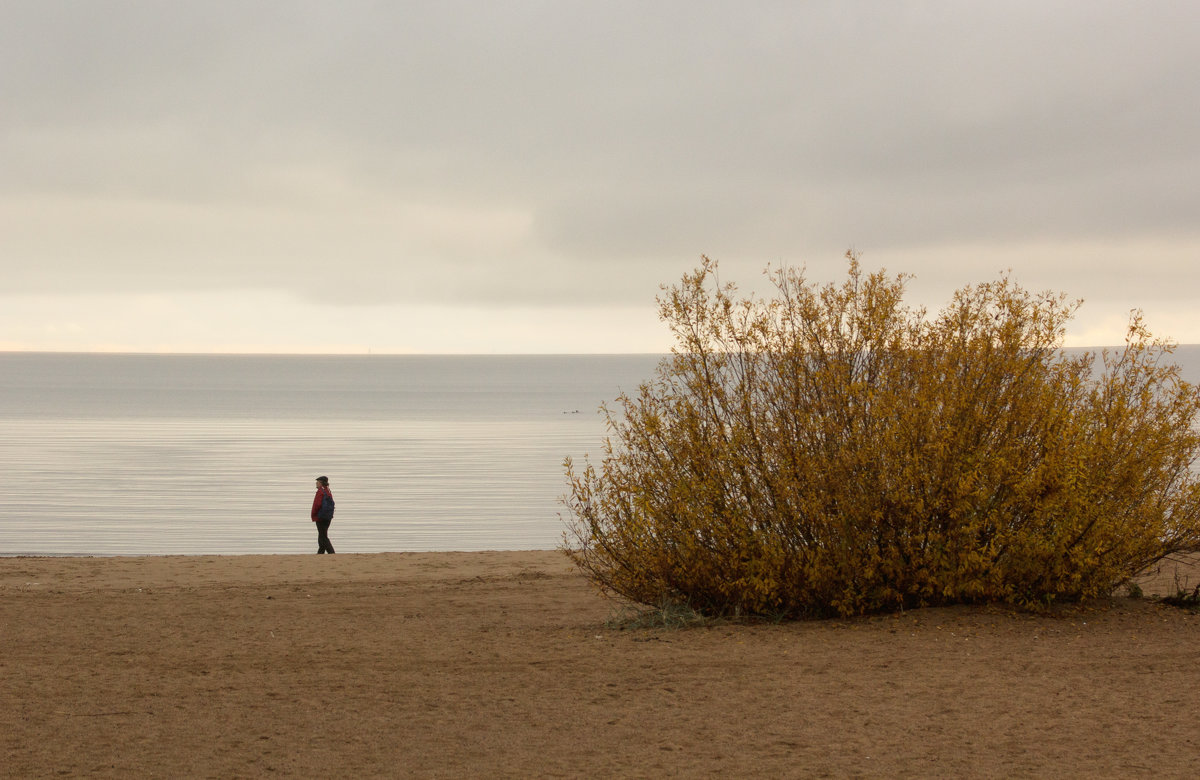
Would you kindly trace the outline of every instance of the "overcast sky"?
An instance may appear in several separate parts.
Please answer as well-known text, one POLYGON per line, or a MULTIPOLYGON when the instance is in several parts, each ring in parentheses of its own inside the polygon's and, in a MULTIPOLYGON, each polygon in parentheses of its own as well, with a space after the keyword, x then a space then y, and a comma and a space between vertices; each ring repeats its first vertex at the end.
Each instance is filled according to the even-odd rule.
POLYGON ((1152 331, 1192 344, 1200 335, 1200 2, 962 2, 645 2, 489 2, 6 0, 0 10, 0 349, 282 352, 664 352, 670 345, 653 298, 706 254, 720 261, 722 279, 757 288, 767 264, 803 265, 816 281, 841 279, 846 248, 860 250, 866 268, 912 273, 911 300, 937 309, 956 286, 995 278, 1007 267, 1026 288, 1059 290, 1086 301, 1070 332, 1073 345, 1119 344, 1130 308, 1144 309, 1152 331))

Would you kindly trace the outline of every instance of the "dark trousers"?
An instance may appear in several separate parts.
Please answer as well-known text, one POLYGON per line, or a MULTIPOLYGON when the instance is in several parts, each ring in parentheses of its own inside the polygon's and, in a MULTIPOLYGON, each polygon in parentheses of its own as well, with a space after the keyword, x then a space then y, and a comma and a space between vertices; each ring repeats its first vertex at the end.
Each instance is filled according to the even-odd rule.
POLYGON ((319 549, 318 554, 328 553, 333 554, 335 551, 328 537, 328 530, 332 520, 317 520, 316 523, 318 534, 319 549))

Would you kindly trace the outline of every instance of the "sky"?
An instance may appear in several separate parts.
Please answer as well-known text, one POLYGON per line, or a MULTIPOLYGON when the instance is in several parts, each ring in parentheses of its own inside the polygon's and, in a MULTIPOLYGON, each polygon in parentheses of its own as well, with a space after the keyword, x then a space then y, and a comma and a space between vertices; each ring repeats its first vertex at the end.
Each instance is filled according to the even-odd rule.
POLYGON ((0 19, 0 350, 321 353, 661 353, 672 346, 654 299, 707 255, 719 261, 722 280, 764 292, 764 268, 790 264, 820 283, 844 279, 846 249, 858 251, 865 269, 911 274, 909 302, 936 310, 962 285, 995 279, 1006 269, 1026 289, 1059 291, 1086 301, 1067 332, 1069 346, 1120 344, 1131 309, 1141 309, 1152 332, 1186 344, 1200 341, 1200 2, 1086 0, 753 2, 242 0, 4 0, 0 19))

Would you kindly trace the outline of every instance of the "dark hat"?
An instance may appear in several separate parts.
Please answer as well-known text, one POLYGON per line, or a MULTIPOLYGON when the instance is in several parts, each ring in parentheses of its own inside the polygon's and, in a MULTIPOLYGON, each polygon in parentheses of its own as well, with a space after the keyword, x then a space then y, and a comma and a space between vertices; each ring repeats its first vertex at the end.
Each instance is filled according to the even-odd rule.
POLYGON ((325 476, 320 476, 316 478, 316 480, 324 485, 328 485, 328 478, 325 476))

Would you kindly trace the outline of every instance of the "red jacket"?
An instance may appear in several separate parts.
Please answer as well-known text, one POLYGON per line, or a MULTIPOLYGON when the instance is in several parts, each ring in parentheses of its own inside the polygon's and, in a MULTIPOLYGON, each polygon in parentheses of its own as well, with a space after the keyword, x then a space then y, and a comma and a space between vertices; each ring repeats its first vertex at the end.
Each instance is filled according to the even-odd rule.
POLYGON ((318 513, 322 503, 323 497, 327 494, 332 500, 332 494, 330 490, 326 485, 317 489, 311 511, 311 520, 315 523, 318 519, 318 513))

